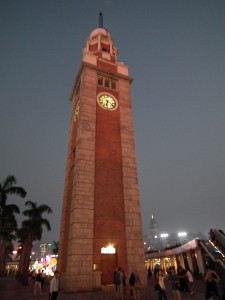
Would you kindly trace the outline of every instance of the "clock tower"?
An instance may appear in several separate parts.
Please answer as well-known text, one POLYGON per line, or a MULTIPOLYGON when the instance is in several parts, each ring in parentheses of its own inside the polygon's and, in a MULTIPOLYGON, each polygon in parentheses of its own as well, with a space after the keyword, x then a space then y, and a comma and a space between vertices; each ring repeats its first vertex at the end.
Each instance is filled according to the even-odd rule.
POLYGON ((144 253, 142 235, 140 207, 133 132, 130 96, 130 86, 132 79, 128 73, 128 67, 117 60, 117 50, 113 45, 113 41, 108 31, 102 28, 96 28, 90 35, 86 42, 86 46, 83 50, 82 62, 74 83, 70 97, 72 108, 70 127, 68 152, 60 233, 58 269, 60 273, 60 286, 66 291, 91 290, 107 284, 113 284, 113 273, 116 267, 122 267, 128 274, 133 270, 138 272, 144 283, 145 278, 144 261, 144 253))

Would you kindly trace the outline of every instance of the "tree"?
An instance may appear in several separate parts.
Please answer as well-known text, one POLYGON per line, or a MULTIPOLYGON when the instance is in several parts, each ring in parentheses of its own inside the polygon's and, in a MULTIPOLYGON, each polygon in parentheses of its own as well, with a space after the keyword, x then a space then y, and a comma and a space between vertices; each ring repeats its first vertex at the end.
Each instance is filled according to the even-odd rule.
POLYGON ((0 276, 4 270, 5 266, 6 245, 12 241, 15 237, 13 233, 14 233, 17 227, 17 223, 16 220, 15 215, 20 213, 18 206, 14 204, 7 205, 8 195, 16 195, 22 198, 26 197, 26 191, 21 187, 15 186, 16 182, 16 178, 10 174, 0 185, 0 276))
POLYGON ((2 275, 5 269, 6 261, 8 257, 7 245, 11 244, 12 240, 16 238, 14 234, 15 229, 16 231, 17 223, 14 214, 19 212, 19 208, 15 205, 5 205, 5 206, 1 213, 0 220, 0 243, 1 241, 0 252, 1 272, 2 275))
POLYGON ((0 186, 0 213, 6 204, 6 201, 9 194, 17 195, 23 198, 26 196, 26 192, 23 187, 14 186, 15 183, 16 185, 16 180, 15 176, 11 175, 10 175, 6 177, 6 178, 0 186))
POLYGON ((25 205, 31 208, 26 210, 23 213, 23 215, 29 218, 22 222, 22 227, 20 230, 20 235, 22 243, 22 249, 21 260, 22 260, 20 272, 22 284, 27 285, 28 283, 29 268, 30 258, 32 247, 33 241, 37 240, 41 240, 42 236, 43 228, 44 225, 48 230, 52 230, 50 224, 48 220, 42 217, 43 213, 52 213, 52 209, 47 205, 43 205, 37 206, 37 204, 31 201, 25 201, 25 205))

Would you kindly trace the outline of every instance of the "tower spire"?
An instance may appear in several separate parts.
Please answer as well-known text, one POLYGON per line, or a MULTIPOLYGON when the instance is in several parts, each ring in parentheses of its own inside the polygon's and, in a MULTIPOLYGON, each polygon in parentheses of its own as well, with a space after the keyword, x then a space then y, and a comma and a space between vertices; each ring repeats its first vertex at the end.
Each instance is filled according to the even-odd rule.
POLYGON ((100 11, 99 16, 99 28, 103 28, 103 15, 100 11))

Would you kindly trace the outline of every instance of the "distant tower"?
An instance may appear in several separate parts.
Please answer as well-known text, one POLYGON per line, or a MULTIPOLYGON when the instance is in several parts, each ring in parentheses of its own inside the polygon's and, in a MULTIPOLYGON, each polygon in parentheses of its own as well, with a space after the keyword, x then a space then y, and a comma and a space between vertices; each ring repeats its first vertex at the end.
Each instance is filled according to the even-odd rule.
POLYGON ((150 235, 154 236, 154 237, 158 235, 158 226, 156 220, 155 221, 153 214, 150 221, 150 235))
POLYGON ((113 284, 113 273, 117 265, 129 272, 136 270, 144 283, 145 279, 144 257, 139 197, 133 133, 130 94, 130 86, 132 79, 128 74, 128 67, 122 63, 117 61, 117 50, 114 46, 109 32, 102 28, 96 28, 90 35, 86 42, 86 46, 83 50, 83 55, 81 65, 77 75, 71 95, 72 108, 66 173, 60 235, 59 252, 59 262, 58 267, 61 274, 60 285, 66 291, 89 290, 107 284, 113 284))
POLYGON ((156 249, 157 249, 159 238, 158 234, 159 234, 158 226, 156 220, 155 221, 153 214, 150 221, 150 229, 149 242, 151 249, 155 250, 156 249))

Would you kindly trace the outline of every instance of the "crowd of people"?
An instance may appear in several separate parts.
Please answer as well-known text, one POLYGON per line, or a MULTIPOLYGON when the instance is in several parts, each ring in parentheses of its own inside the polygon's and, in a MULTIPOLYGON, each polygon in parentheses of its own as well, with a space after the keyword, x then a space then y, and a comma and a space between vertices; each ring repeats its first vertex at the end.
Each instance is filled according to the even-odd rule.
MULTIPOLYGON (((182 300, 182 293, 190 293, 191 296, 195 294, 194 285, 194 278, 191 271, 188 267, 185 269, 179 266, 176 273, 175 267, 170 267, 167 271, 167 279, 171 287, 173 300, 182 300)), ((204 278, 205 286, 205 299, 212 300, 225 300, 225 294, 220 295, 218 289, 217 284, 220 280, 219 276, 215 271, 208 267, 207 266, 204 278)), ((165 284, 164 279, 165 281, 165 276, 164 271, 160 268, 154 268, 154 278, 153 283, 159 300, 167 299, 165 284)), ((152 274, 149 270, 147 274, 152 274)))
MULTIPOLYGON (((182 293, 188 293, 192 296, 196 293, 194 287, 194 277, 191 271, 188 267, 184 269, 180 265, 177 270, 172 266, 166 270, 163 269, 158 266, 152 271, 150 266, 147 271, 148 283, 153 284, 156 297, 160 300, 168 300, 167 292, 167 288, 169 284, 173 300, 182 300, 182 293), (164 283, 166 279, 167 284, 164 283)), ((120 266, 114 271, 113 280, 115 287, 115 296, 116 300, 124 300, 131 297, 135 300, 141 300, 141 295, 140 291, 142 286, 138 272, 134 270, 128 275, 120 266)), ((206 267, 206 271, 204 276, 205 288, 205 299, 210 300, 225 300, 225 293, 220 295, 217 285, 220 279, 217 273, 209 267, 206 267)), ((45 279, 45 274, 43 270, 38 270, 38 272, 32 271, 30 275, 34 284, 34 296, 38 295, 42 296, 45 279)), ((49 291, 49 300, 56 300, 58 296, 58 285, 59 272, 55 270, 54 277, 50 280, 49 291)), ((142 285, 145 286, 145 281, 142 285)))
MULTIPOLYGON (((155 294, 158 300, 166 300, 168 299, 165 281, 170 285, 172 294, 172 300, 182 300, 182 294, 186 294, 189 293, 192 297, 196 292, 194 286, 194 277, 191 271, 188 267, 184 269, 180 266, 177 270, 172 266, 165 271, 159 267, 155 268, 153 272, 151 271, 150 266, 147 271, 148 282, 152 282, 154 287, 155 294)), ((114 276, 115 292, 115 296, 116 300, 125 300, 126 293, 129 293, 129 297, 132 296, 134 300, 140 300, 140 292, 141 284, 140 279, 137 272, 135 270, 128 276, 124 270, 123 271, 120 267, 115 269, 114 276)), ((204 278, 205 286, 205 299, 212 300, 225 300, 225 295, 220 295, 218 289, 217 284, 220 280, 218 274, 207 266, 204 278)))
MULTIPOLYGON (((44 270, 39 269, 37 273, 35 270, 32 271, 30 275, 34 284, 34 296, 40 295, 41 297, 43 292, 45 279, 45 274, 44 270)), ((49 291, 49 299, 52 300, 56 300, 58 295, 58 282, 59 272, 57 271, 54 272, 54 277, 50 280, 49 291)))
POLYGON ((116 300, 124 300, 126 291, 128 291, 127 286, 129 287, 129 294, 136 300, 140 300, 140 292, 141 282, 138 273, 135 271, 131 272, 130 276, 128 277, 125 271, 121 269, 121 267, 117 268, 116 269, 113 276, 115 286, 116 296, 116 300))

